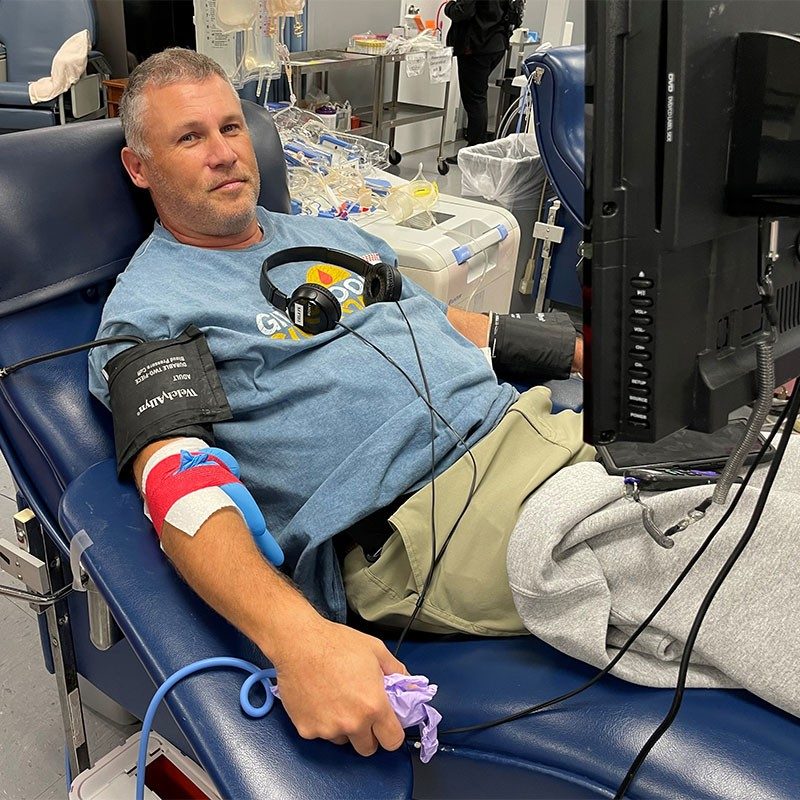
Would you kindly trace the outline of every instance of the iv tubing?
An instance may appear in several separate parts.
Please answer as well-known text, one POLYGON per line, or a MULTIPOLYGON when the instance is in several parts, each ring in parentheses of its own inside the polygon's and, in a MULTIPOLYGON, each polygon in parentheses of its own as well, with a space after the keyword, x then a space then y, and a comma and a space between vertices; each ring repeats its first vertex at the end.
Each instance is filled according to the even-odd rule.
POLYGON ((215 657, 201 660, 180 669, 164 681, 155 694, 149 705, 143 721, 137 761, 136 778, 136 800, 144 800, 144 786, 148 739, 156 711, 161 701, 174 685, 187 676, 209 669, 222 668, 236 668, 251 673, 242 686, 240 692, 240 704, 245 713, 254 718, 261 718, 267 715, 273 706, 274 700, 268 678, 274 678, 276 674, 275 669, 260 669, 251 663, 242 659, 227 657, 215 657), (261 707, 253 706, 249 699, 249 692, 253 685, 260 680, 266 691, 266 700, 261 707))

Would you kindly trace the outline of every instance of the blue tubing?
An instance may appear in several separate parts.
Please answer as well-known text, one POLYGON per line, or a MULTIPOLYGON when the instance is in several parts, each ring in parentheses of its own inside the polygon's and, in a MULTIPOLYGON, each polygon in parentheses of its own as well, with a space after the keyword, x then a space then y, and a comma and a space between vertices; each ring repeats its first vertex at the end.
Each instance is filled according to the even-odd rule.
POLYGON ((242 686, 240 692, 240 704, 245 713, 254 718, 263 718, 270 712, 274 702, 269 678, 275 678, 277 672, 274 668, 260 669, 251 663, 242 659, 227 657, 216 657, 201 660, 182 668, 165 680, 153 697, 148 707, 142 726, 137 762, 136 785, 136 800, 144 800, 144 782, 148 740, 156 710, 167 692, 185 677, 207 669, 220 668, 235 668, 251 673, 242 686), (266 691, 266 701, 262 706, 256 707, 250 702, 249 693, 256 682, 262 682, 266 691))

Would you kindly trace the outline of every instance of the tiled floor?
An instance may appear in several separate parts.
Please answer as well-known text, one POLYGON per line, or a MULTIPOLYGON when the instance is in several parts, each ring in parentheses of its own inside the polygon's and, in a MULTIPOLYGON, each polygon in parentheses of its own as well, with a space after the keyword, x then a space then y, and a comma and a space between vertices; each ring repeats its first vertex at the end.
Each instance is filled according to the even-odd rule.
MULTIPOLYGON (((440 193, 461 197, 461 174, 457 165, 451 165, 448 174, 444 176, 440 175, 437 170, 437 148, 430 148, 422 151, 405 154, 398 166, 388 168, 388 171, 399 175, 403 178, 410 180, 416 176, 421 162, 423 166, 423 175, 427 180, 437 181, 440 193)), ((445 144, 444 155, 450 155, 466 143, 462 141, 455 144, 445 144)))

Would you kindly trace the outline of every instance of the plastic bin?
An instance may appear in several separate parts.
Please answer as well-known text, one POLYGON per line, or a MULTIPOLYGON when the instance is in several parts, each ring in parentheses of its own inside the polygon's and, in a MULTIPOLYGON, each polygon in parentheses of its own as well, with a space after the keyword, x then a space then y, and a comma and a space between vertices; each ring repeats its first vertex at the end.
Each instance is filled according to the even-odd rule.
POLYGON ((458 152, 458 163, 462 178, 462 196, 477 196, 496 203, 510 210, 520 226, 520 244, 515 271, 514 285, 511 297, 510 311, 516 313, 533 312, 534 302, 530 294, 520 294, 518 288, 533 250, 533 229, 542 198, 542 192, 546 177, 534 134, 513 134, 498 140, 465 148, 458 152))
POLYGON ((510 210, 538 210, 545 174, 534 134, 514 134, 502 139, 461 149, 458 154, 458 165, 461 171, 462 181, 461 189, 464 196, 478 196, 497 203, 510 210))

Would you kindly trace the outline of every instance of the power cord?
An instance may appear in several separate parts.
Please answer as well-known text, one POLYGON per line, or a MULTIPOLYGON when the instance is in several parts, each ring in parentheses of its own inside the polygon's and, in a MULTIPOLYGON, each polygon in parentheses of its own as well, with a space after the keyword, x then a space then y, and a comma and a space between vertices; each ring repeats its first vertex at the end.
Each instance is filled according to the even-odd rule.
POLYGON ((23 368, 45 361, 106 345, 120 343, 145 344, 144 340, 139 337, 130 335, 122 335, 99 339, 29 358, 5 367, 0 367, 0 378, 3 378, 23 368))
POLYGON ((579 694, 594 685, 613 669, 638 638, 647 628, 678 588, 732 514, 739 502, 754 472, 780 428, 787 415, 788 407, 782 413, 749 469, 731 504, 657 605, 620 648, 612 660, 588 681, 575 689, 556 697, 536 704, 509 715, 482 723, 439 731, 440 735, 469 733, 488 729, 512 722, 554 706, 579 694))
POLYGON ((786 422, 774 458, 770 464, 764 483, 759 492, 757 500, 746 529, 742 535, 704 597, 687 637, 679 668, 679 673, 672 704, 666 716, 641 749, 615 794, 615 800, 622 799, 651 750, 672 724, 681 706, 684 695, 691 654, 704 619, 715 596, 750 541, 758 525, 791 436, 800 405, 800 392, 795 388, 787 407, 786 422))

